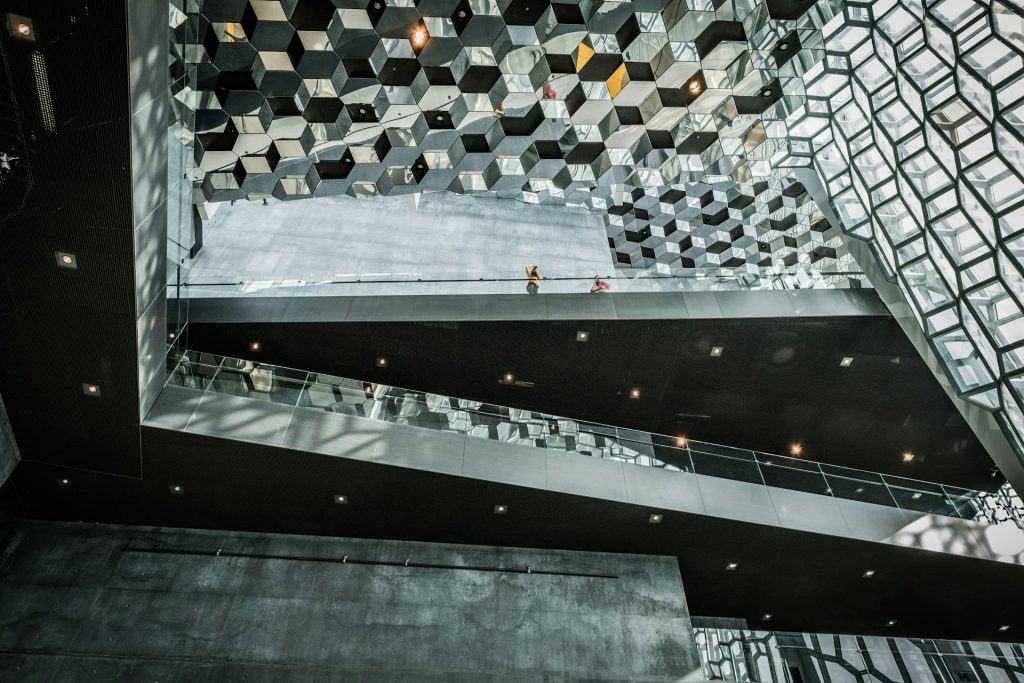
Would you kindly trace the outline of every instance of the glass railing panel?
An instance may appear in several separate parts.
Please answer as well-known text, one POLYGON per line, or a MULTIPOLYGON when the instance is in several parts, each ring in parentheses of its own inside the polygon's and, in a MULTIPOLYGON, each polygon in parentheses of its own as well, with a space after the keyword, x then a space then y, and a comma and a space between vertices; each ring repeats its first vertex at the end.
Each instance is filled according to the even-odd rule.
POLYGON ((829 495, 829 486, 817 463, 807 462, 760 453, 756 453, 762 475, 767 485, 810 493, 829 495))
POLYGON ((763 485, 765 483, 759 467, 752 454, 749 459, 708 453, 691 446, 690 453, 695 472, 698 474, 763 485))
POLYGON ((892 507, 897 507, 895 500, 885 484, 881 475, 827 464, 819 464, 824 474, 830 494, 834 497, 892 507))

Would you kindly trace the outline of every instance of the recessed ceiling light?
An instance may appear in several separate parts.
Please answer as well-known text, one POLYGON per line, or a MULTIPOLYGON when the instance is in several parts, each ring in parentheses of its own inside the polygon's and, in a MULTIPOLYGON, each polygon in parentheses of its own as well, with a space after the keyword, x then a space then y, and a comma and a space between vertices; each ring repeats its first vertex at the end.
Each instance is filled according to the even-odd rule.
POLYGON ((649 524, 660 524, 663 519, 663 515, 656 513, 650 515, 649 520, 649 524))
POLYGON ((767 88, 762 91, 762 95, 765 97, 769 97, 773 95, 773 91, 770 89, 768 89, 767 88))
POLYGON ((921 498, 923 493, 919 492, 915 492, 911 497, 913 500, 917 500, 921 498))
POLYGON ((465 10, 459 10, 457 14, 457 16, 461 19, 465 18, 467 14, 465 10))
POLYGON ((513 383, 514 379, 514 375, 511 371, 507 371, 503 374, 501 382, 508 384, 513 383))
POLYGON ((589 341, 589 332, 580 330, 576 334, 576 342, 585 342, 589 341))
POLYGON ((344 505, 348 504, 349 500, 347 495, 335 494, 333 497, 334 503, 340 505, 344 505))
POLYGON ((1000 626, 998 630, 1001 632, 1005 632, 1011 629, 1009 628, 1012 628, 1008 625, 1002 625, 1004 626, 1000 626))
POLYGON ((677 436, 675 442, 677 447, 683 448, 687 447, 688 441, 685 436, 677 436))
POLYGON ((83 392, 86 396, 95 397, 101 396, 101 390, 99 386, 95 384, 84 383, 82 386, 83 392))
POLYGON ((689 91, 693 94, 698 94, 701 90, 701 85, 700 80, 694 79, 690 81, 688 87, 689 91))
POLYGON ((410 37, 412 43, 414 47, 420 48, 425 45, 429 36, 424 26, 418 25, 413 31, 410 37))
POLYGON ((763 614, 762 619, 764 621, 769 621, 772 619, 773 615, 770 613, 767 613, 763 614))
POLYGON ((176 332, 172 331, 168 334, 169 339, 173 340, 174 339, 177 337, 176 332))
POLYGON ((261 349, 261 344, 258 340, 254 340, 249 343, 249 347, 251 351, 255 352, 259 352, 261 349))
POLYGON ((710 356, 715 357, 720 357, 723 352, 723 347, 715 346, 710 350, 710 356))
POLYGON ((864 488, 862 487, 858 487, 855 491, 855 493, 860 494, 861 494, 864 492, 864 488))
POLYGON ((57 478, 57 485, 60 486, 64 487, 72 485, 70 479, 66 478, 57 478))
POLYGON ((893 619, 886 621, 886 626, 894 626, 897 624, 897 620, 893 619))
POLYGON ((872 569, 868 569, 861 575, 865 578, 869 578, 873 577, 876 573, 876 571, 872 569))
POLYGON ((30 35, 32 31, 31 26, 24 22, 20 22, 15 26, 15 31, 19 34, 26 37, 30 35))
POLYGON ((784 51, 788 50, 790 46, 788 42, 783 41, 778 44, 778 48, 780 51, 784 51))
POLYGON ((63 268, 73 269, 77 269, 77 257, 73 254, 57 251, 55 254, 57 265, 63 268))
POLYGON ((630 391, 628 396, 632 399, 638 399, 640 396, 640 389, 637 387, 633 387, 630 391))
POLYGON ((911 451, 906 451, 902 453, 902 461, 906 463, 912 462, 915 458, 915 456, 911 451))
POLYGON ((731 562, 726 565, 726 570, 730 571, 734 571, 738 569, 739 564, 735 562, 731 562))
POLYGON ((790 445, 789 451, 792 456, 800 456, 803 452, 803 448, 802 444, 798 442, 795 442, 790 445))
POLYGON ((167 487, 171 493, 175 495, 180 495, 184 493, 184 489, 182 485, 172 484, 167 487))
POLYGON ((376 359, 375 363, 377 367, 385 368, 388 367, 388 360, 385 356, 381 356, 376 359))
POLYGON ((842 367, 849 367, 851 366, 854 359, 851 357, 843 357, 840 363, 841 368, 842 367))
POLYGON ((508 510, 508 505, 504 504, 498 504, 494 506, 494 513, 500 515, 507 514, 508 510))

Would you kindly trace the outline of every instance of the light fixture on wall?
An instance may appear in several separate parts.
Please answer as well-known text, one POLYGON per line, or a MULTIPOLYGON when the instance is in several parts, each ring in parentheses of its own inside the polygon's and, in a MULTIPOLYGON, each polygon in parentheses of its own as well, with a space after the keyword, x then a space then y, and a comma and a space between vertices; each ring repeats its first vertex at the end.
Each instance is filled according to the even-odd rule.
POLYGON ((82 386, 84 395, 91 397, 97 397, 101 396, 101 390, 99 386, 95 384, 84 383, 82 386))
POLYGON ((634 399, 639 399, 640 395, 640 389, 637 387, 632 387, 629 392, 629 398, 634 399))
POLYGON ((380 356, 376 358, 375 365, 380 368, 387 368, 389 363, 388 359, 384 356, 380 356))
POLYGON ((58 486, 63 487, 67 487, 71 485, 71 481, 67 478, 61 477, 56 480, 58 486))
POLYGON ((867 569, 869 570, 864 571, 862 575, 863 578, 869 578, 873 577, 876 573, 876 571, 872 569, 867 569))
POLYGON ((506 384, 514 384, 514 374, 510 371, 505 371, 501 377, 500 382, 506 384))
POLYGON ((840 363, 840 367, 850 367, 854 359, 851 357, 843 357, 840 363))
POLYGON ((249 344, 250 351, 257 352, 261 351, 261 342, 257 340, 252 340, 249 344))
POLYGON ((790 455, 797 457, 802 456, 804 448, 800 442, 795 442, 790 444, 789 451, 790 455))
POLYGON ((719 357, 723 354, 724 347, 716 346, 711 348, 710 355, 712 357, 719 357))
POLYGON ((660 524, 663 520, 663 515, 658 513, 650 514, 649 521, 650 524, 660 524))
POLYGON ((902 461, 905 463, 911 463, 915 458, 915 454, 910 451, 904 451, 901 455, 902 461))
POLYGON ((334 503, 338 505, 348 505, 349 500, 347 495, 339 494, 335 494, 333 497, 334 503))
POLYGON ((731 562, 726 565, 726 570, 729 571, 734 571, 738 569, 739 564, 736 562, 731 562))
POLYGON ((167 487, 172 495, 182 495, 184 492, 184 486, 177 484, 172 484, 167 487))
POLYGON ((56 262, 59 267, 70 269, 77 269, 77 259, 75 255, 70 253, 58 251, 55 254, 56 262))
POLYGON ((680 448, 685 448, 688 444, 688 439, 684 436, 677 436, 675 440, 676 446, 680 448))
POLYGON ((581 330, 576 332, 576 341, 584 343, 589 341, 589 332, 581 330))
POLYGON ((507 514, 509 507, 505 504, 498 504, 494 506, 494 514, 501 515, 507 514))

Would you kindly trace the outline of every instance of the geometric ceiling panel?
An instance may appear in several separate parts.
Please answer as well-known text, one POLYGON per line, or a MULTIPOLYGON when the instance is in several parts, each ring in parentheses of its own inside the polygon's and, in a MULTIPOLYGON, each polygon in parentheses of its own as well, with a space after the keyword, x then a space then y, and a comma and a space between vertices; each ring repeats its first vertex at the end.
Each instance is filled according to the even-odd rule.
POLYGON ((641 187, 728 180, 748 185, 771 180, 775 164, 789 155, 786 118, 804 103, 802 74, 823 57, 821 28, 836 12, 837 0, 663 0, 571 2, 532 0, 205 0, 188 22, 199 38, 184 56, 196 69, 195 89, 177 93, 181 101, 195 107, 196 178, 207 201, 274 196, 282 199, 343 194, 364 196, 437 190, 515 194, 525 192, 566 199, 576 191, 620 184, 641 187))

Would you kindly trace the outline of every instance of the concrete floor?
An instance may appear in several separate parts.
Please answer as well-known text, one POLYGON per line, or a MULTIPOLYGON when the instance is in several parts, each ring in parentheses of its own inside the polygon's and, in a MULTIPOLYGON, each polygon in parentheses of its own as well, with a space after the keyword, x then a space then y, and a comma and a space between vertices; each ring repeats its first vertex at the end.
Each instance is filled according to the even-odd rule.
POLYGON ((428 192, 416 201, 409 197, 386 197, 363 199, 336 197, 287 202, 240 202, 220 206, 204 229, 204 246, 191 265, 191 283, 333 279, 359 277, 370 279, 523 278, 526 263, 539 264, 545 277, 591 277, 614 271, 603 221, 598 213, 558 206, 537 206, 514 201, 428 192))

